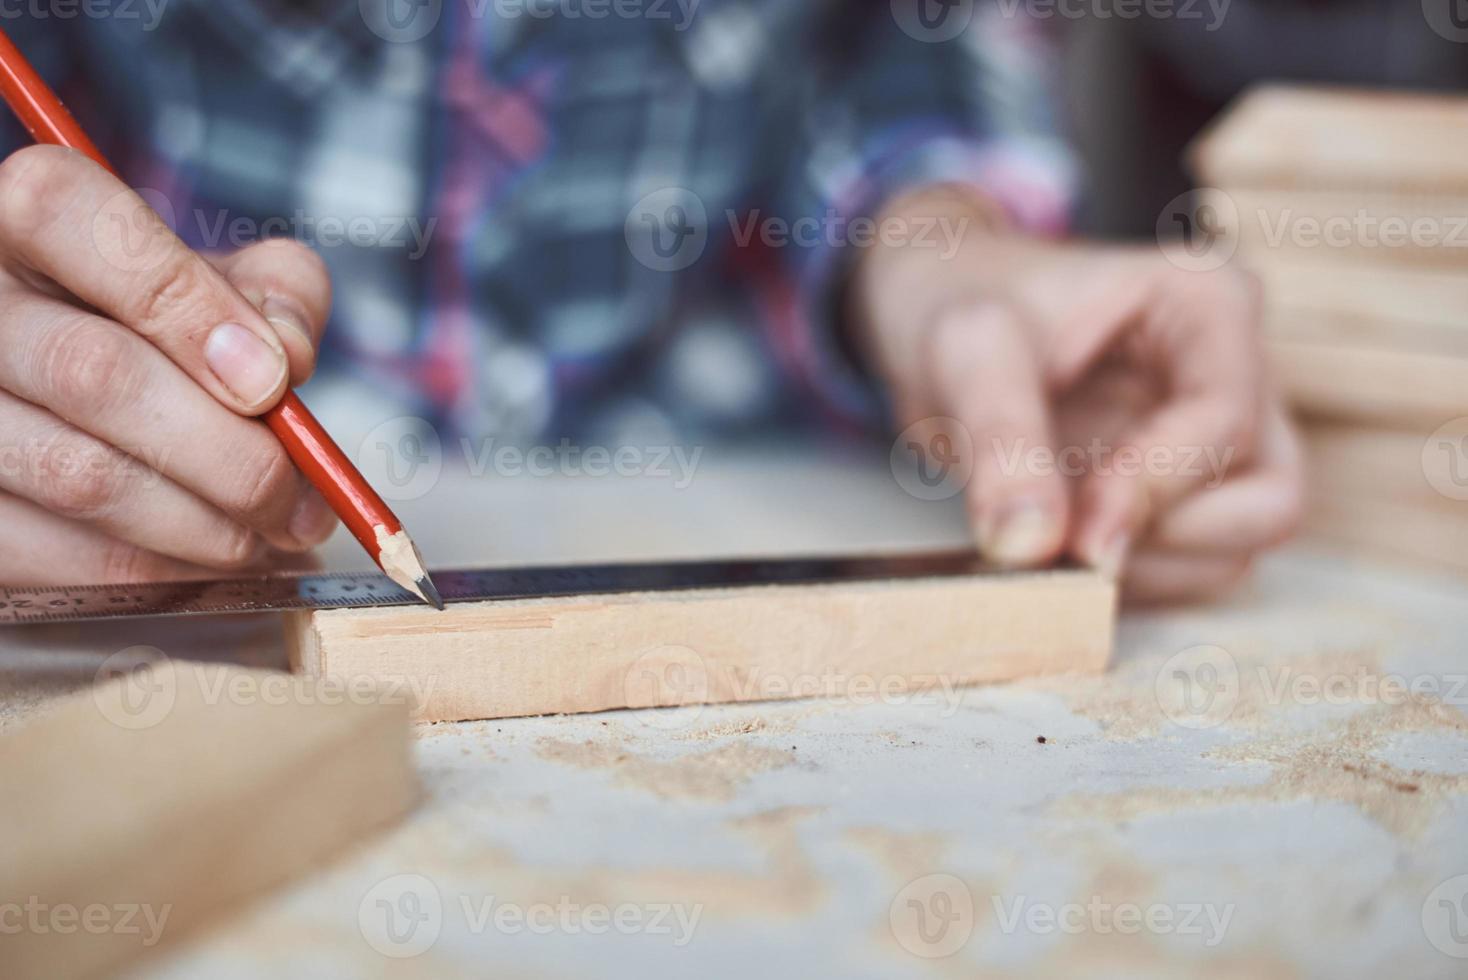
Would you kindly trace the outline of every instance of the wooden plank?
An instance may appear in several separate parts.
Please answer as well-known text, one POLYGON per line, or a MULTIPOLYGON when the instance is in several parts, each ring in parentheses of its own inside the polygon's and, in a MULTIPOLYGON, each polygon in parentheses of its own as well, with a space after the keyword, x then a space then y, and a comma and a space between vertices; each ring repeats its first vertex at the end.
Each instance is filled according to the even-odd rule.
POLYGON ((70 697, 0 741, 0 897, 8 926, 0 936, 0 960, 6 980, 103 976, 206 925, 232 906, 303 873, 401 817, 417 797, 406 708, 358 688, 355 693, 280 673, 165 661, 70 697))
POLYGON ((294 667, 308 675, 347 679, 365 676, 420 691, 419 720, 456 720, 836 694, 858 685, 900 694, 941 685, 972 684, 1029 675, 1104 669, 1111 647, 1115 600, 1114 585, 1091 571, 1060 571, 797 586, 770 586, 487 602, 452 606, 444 613, 412 607, 290 613, 287 629, 294 667))
POLYGON ((1468 574, 1468 513, 1450 514, 1440 510, 1401 505, 1382 500, 1360 500, 1341 494, 1315 493, 1306 512, 1305 531, 1309 536, 1335 545, 1353 554, 1387 559, 1459 574, 1468 574))
MULTIPOLYGON (((1406 353, 1434 356, 1468 363, 1468 329, 1451 329, 1418 321, 1336 314, 1313 309, 1305 310, 1292 308, 1276 302, 1270 296, 1265 311, 1265 336, 1274 340, 1328 345, 1351 349, 1406 353)), ((1468 325, 1468 311, 1464 322, 1468 325)))
POLYGON ((1445 422, 1468 413, 1468 359, 1429 354, 1270 338, 1265 342, 1272 370, 1291 404, 1306 415, 1323 418, 1426 427, 1423 435, 1445 422))
POLYGON ((1263 256, 1248 266, 1263 282, 1269 309, 1350 322, 1352 329, 1373 330, 1383 346, 1450 345, 1468 357, 1468 270, 1422 269, 1389 264, 1336 261, 1294 261, 1281 257, 1263 256))
POLYGON ((1228 186, 1200 191, 1199 204, 1211 208, 1223 231, 1237 239, 1238 257, 1251 266, 1268 261, 1376 263, 1389 267, 1453 273, 1468 273, 1468 196, 1388 194, 1364 191, 1325 192, 1228 186))
POLYGON ((1468 194, 1468 100, 1461 96, 1269 85, 1252 89, 1220 117, 1189 149, 1190 165, 1203 184, 1279 188, 1337 188, 1468 194))
POLYGON ((1430 434, 1425 428, 1397 430, 1349 425, 1307 425, 1303 431, 1311 490, 1320 496, 1391 502, 1396 505, 1436 511, 1468 519, 1468 502, 1458 498, 1468 496, 1468 487, 1458 490, 1464 475, 1453 470, 1456 461, 1447 452, 1429 445, 1430 434), (1438 490, 1439 486, 1455 493, 1451 496, 1438 490))

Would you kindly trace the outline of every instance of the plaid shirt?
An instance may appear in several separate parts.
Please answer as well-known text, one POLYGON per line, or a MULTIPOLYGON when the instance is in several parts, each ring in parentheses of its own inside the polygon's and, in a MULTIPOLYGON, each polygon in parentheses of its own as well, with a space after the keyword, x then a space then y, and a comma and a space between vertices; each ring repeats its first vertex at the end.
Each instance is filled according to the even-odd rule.
POLYGON ((939 179, 978 185, 1031 230, 1058 231, 1071 197, 1071 165, 1051 123, 1045 39, 1032 23, 978 0, 634 0, 96 0, 105 16, 0 21, 130 180, 148 194, 184 240, 201 249, 236 247, 269 235, 293 235, 318 248, 333 272, 337 304, 309 399, 327 398, 345 378, 378 400, 460 432, 528 441, 548 434, 617 439, 651 427, 681 437, 822 419, 845 424, 878 419, 882 401, 838 343, 831 316, 859 219, 901 188, 939 179), (963 18, 956 37, 944 19, 963 18))

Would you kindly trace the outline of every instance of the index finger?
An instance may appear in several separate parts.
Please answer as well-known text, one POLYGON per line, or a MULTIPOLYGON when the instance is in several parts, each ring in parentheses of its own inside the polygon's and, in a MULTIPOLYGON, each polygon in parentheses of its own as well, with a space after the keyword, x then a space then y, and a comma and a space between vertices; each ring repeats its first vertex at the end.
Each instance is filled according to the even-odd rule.
POLYGON ((1087 475, 1078 491, 1080 515, 1074 551, 1082 559, 1113 571, 1128 548, 1157 517, 1228 468, 1246 463, 1256 450, 1264 400, 1263 356, 1257 333, 1258 297, 1252 290, 1219 275, 1190 273, 1164 281, 1135 327, 1133 355, 1154 369, 1166 394, 1159 405, 1124 433, 1111 454, 1112 465, 1087 475))
POLYGON ((0 164, 0 251, 149 340, 224 405, 244 415, 256 415, 272 406, 286 391, 290 367, 285 347, 267 320, 206 261, 186 246, 136 192, 99 166, 74 151, 56 146, 34 146, 17 151, 0 164))

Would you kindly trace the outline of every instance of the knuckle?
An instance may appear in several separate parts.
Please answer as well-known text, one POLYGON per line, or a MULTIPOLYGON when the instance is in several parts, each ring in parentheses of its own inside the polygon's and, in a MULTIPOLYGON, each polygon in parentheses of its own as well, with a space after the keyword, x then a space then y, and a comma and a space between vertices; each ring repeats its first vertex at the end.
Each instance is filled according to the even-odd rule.
POLYGON ((217 567, 228 570, 242 570, 255 564, 260 554, 261 542, 259 536, 247 527, 232 523, 215 537, 216 544, 213 553, 210 557, 210 563, 217 567))
POLYGON ((146 581, 158 578, 162 569, 158 556, 134 545, 119 541, 107 543, 101 555, 100 564, 104 582, 116 584, 146 581))
POLYGON ((0 214, 9 226, 29 232, 52 223, 71 198, 63 188, 73 179, 69 171, 78 158, 74 151, 51 145, 34 145, 17 150, 0 163, 0 214))
POLYGON ((215 295, 205 262, 192 253, 183 251, 161 264, 151 277, 145 277, 141 287, 128 304, 128 315, 132 325, 145 336, 154 337, 161 333, 168 324, 197 321, 197 329, 207 330, 214 325, 214 319, 202 314, 215 295))
POLYGON ((282 504, 295 489, 296 472, 288 456, 278 445, 272 445, 245 457, 249 465, 244 470, 228 510, 248 525, 257 528, 265 526, 285 509, 282 504))
POLYGON ((326 276, 326 264, 312 248, 293 238, 281 237, 269 239, 250 247, 263 257, 267 256, 271 266, 287 267, 304 272, 326 276))
POLYGON ((66 417, 96 417, 121 400, 127 400, 136 394, 138 374, 133 364, 132 338, 112 325, 85 319, 80 319, 51 331, 43 342, 40 353, 40 364, 50 400, 50 406, 66 417))
POLYGON ((41 493, 49 510, 61 516, 80 521, 90 521, 106 515, 116 504, 125 481, 120 478, 126 464, 122 454, 103 446, 79 446, 62 442, 52 445, 47 464, 38 476, 41 483, 41 493))

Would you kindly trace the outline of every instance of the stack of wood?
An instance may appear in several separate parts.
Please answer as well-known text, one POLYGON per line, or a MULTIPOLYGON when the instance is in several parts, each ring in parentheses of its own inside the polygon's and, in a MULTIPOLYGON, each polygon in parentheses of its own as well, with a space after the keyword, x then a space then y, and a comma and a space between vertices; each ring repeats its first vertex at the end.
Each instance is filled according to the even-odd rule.
POLYGON ((1312 466, 1307 528, 1317 536, 1373 555, 1402 558, 1468 572, 1468 182, 1468 98, 1266 86, 1245 96, 1193 145, 1190 160, 1202 189, 1191 213, 1194 260, 1238 263, 1258 274, 1266 286, 1266 336, 1275 372, 1305 426, 1312 466))

